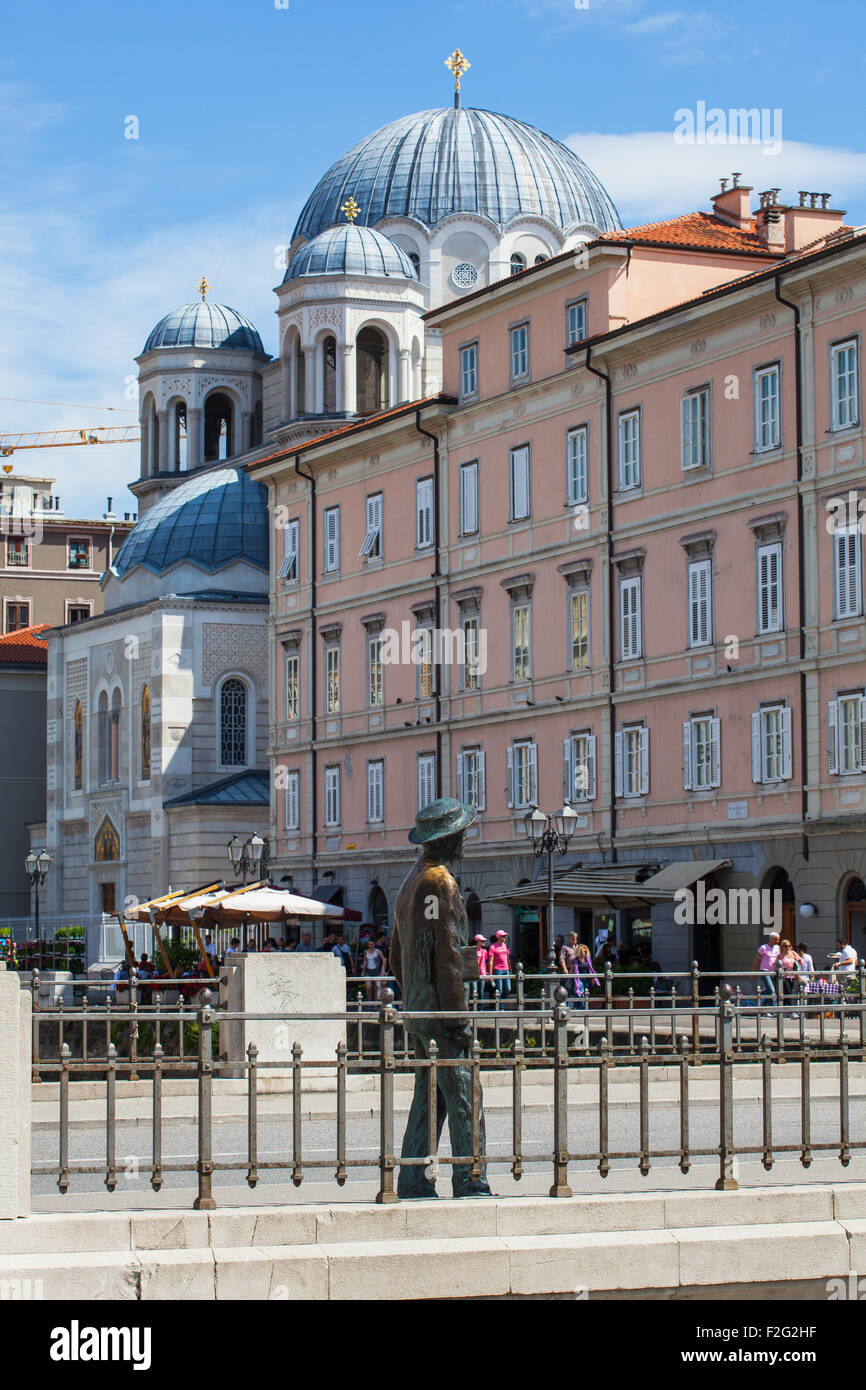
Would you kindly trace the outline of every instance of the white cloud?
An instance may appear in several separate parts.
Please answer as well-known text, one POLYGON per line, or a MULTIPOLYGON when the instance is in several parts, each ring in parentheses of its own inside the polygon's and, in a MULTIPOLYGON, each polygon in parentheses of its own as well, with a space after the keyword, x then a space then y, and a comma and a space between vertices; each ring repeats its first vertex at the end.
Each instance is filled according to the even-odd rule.
POLYGON ((614 200, 626 227, 695 210, 711 211, 710 197, 720 189, 719 179, 739 170, 742 183, 754 186, 754 207, 759 192, 768 187, 780 187, 782 200, 794 202, 800 189, 831 191, 832 206, 850 209, 846 222, 857 225, 866 220, 863 191, 866 186, 866 153, 783 139, 779 153, 765 156, 760 145, 682 145, 673 140, 673 112, 671 132, 636 132, 624 134, 576 133, 565 140, 600 178, 614 200))

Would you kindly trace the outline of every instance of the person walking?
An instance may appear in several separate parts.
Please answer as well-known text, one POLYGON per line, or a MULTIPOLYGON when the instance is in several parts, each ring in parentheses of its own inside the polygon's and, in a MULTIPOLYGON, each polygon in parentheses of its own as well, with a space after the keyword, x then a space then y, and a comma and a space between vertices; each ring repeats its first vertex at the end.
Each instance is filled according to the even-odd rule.
MULTIPOLYGON (((789 940, 783 939, 780 943, 777 965, 782 971, 782 988, 784 997, 787 1002, 796 1003, 799 995, 798 980, 798 974, 800 966, 800 958, 789 940)), ((793 1013, 792 1018, 797 1016, 793 1013)))
POLYGON ((577 998, 577 1006, 584 1009, 588 1009, 589 992, 591 988, 600 989, 600 982, 594 968, 589 947, 580 943, 577 947, 574 965, 574 972, 575 980, 574 985, 577 998))
POLYGON ((503 999, 508 997, 510 993, 510 961, 511 955, 508 943, 507 933, 503 930, 499 930, 492 938, 488 954, 490 976, 492 977, 492 985, 496 995, 496 1009, 503 1009, 503 999))
POLYGON ((759 972, 758 979, 758 996, 757 1001, 759 1005, 762 997, 773 1007, 776 1003, 775 977, 776 965, 780 952, 779 946, 780 934, 775 932, 770 934, 768 941, 759 947, 751 968, 752 972, 759 972))
POLYGON ((569 978, 566 987, 569 994, 577 996, 578 984, 575 973, 578 947, 578 934, 572 930, 561 948, 559 959, 559 970, 569 978))
POLYGON ((364 952, 362 972, 365 980, 365 988, 367 1001, 375 1001, 379 996, 381 985, 373 982, 380 980, 385 971, 385 958, 382 952, 376 945, 372 938, 368 938, 364 952))
POLYGON ((479 1008, 484 1008, 488 990, 489 970, 489 943, 483 934, 477 934, 474 938, 479 974, 479 978, 476 983, 479 1008))

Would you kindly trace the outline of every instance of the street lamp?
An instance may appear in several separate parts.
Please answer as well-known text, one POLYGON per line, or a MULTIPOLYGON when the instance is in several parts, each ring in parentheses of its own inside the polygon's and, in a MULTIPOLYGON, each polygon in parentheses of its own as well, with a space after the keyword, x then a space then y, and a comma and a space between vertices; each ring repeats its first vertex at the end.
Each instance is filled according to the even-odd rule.
POLYGON ((244 884, 249 880, 255 880, 266 874, 268 860, 266 843, 262 837, 256 833, 243 842, 237 834, 228 842, 227 851, 235 874, 241 876, 244 884))
POLYGON ((50 855, 44 850, 40 851, 38 855, 31 850, 25 858, 25 871, 29 876, 35 899, 35 908, 34 913, 36 938, 40 946, 40 966, 41 964, 41 944, 39 906, 39 888, 44 883, 52 863, 50 855))
POLYGON ((534 807, 524 818, 524 829, 536 856, 547 855, 548 898, 545 935, 545 949, 549 969, 553 970, 555 966, 552 933, 554 917, 553 854, 565 855, 575 828, 578 813, 566 802, 558 813, 547 814, 534 807))

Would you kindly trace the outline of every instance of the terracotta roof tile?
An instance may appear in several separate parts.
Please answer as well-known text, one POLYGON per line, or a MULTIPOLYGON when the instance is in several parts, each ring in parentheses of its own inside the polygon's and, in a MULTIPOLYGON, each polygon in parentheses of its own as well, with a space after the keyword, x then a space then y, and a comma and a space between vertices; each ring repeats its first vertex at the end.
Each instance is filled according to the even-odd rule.
POLYGON ((38 624, 0 637, 0 664, 47 665, 47 648, 44 640, 38 635, 46 632, 51 625, 45 624, 38 624))
POLYGON ((769 250, 765 243, 757 236, 753 218, 748 231, 744 231, 711 214, 699 211, 685 214, 673 219, 606 233, 597 241, 618 243, 629 242, 650 246, 757 255, 772 259, 778 258, 781 253, 769 250))

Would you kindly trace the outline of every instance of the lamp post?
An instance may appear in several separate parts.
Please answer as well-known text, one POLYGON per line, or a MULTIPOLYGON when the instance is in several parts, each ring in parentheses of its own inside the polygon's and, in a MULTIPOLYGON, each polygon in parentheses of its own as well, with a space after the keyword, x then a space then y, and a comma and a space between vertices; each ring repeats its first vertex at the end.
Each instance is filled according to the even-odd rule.
POLYGON ((44 883, 52 863, 50 855, 43 849, 38 855, 31 850, 25 858, 25 870, 30 879, 31 886, 34 892, 34 914, 36 939, 39 945, 41 967, 41 942, 39 904, 39 888, 44 883))
POLYGON ((257 834, 253 834, 244 841, 236 834, 228 843, 227 850, 234 872, 240 875, 244 884, 257 879, 267 872, 268 857, 266 844, 263 838, 257 834))
POLYGON ((524 816, 524 828, 536 856, 547 855, 548 896, 545 935, 545 951, 548 969, 552 971, 555 966, 552 929, 554 919, 553 854, 565 854, 574 831, 578 813, 566 802, 557 814, 545 814, 535 807, 524 816))

